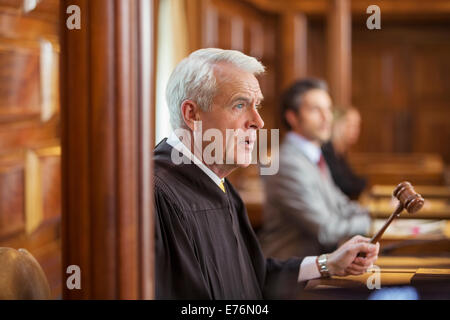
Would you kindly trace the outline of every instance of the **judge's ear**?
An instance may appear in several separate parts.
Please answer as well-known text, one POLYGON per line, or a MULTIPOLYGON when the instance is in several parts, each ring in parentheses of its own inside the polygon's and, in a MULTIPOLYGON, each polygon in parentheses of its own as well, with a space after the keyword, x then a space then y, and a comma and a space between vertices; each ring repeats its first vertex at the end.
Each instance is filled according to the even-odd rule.
POLYGON ((183 119, 186 125, 193 131, 194 131, 194 121, 199 121, 200 119, 200 108, 197 104, 197 103, 191 100, 184 100, 181 106, 181 111, 183 119))
POLYGON ((285 118, 291 128, 295 129, 298 127, 299 123, 299 117, 296 111, 292 110, 287 110, 285 113, 285 118))

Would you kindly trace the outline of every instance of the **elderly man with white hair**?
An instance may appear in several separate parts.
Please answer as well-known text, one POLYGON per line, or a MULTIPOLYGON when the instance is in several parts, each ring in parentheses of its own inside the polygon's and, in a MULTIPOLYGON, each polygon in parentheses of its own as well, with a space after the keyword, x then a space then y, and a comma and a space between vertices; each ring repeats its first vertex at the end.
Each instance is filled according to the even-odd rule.
POLYGON ((264 67, 255 59, 237 51, 210 48, 196 51, 177 65, 168 82, 166 94, 173 132, 169 138, 161 141, 154 150, 155 174, 156 242, 155 246, 156 299, 243 299, 294 298, 297 291, 307 280, 332 275, 362 274, 376 260, 379 246, 368 244, 369 239, 357 236, 347 242, 334 252, 320 257, 293 257, 284 261, 264 257, 248 219, 245 207, 237 192, 225 177, 238 167, 249 166, 257 131, 265 125, 258 111, 263 98, 256 76, 264 73, 264 67), (359 252, 365 252, 367 257, 357 257, 359 252), (209 148, 213 142, 215 147, 213 153, 209 148))

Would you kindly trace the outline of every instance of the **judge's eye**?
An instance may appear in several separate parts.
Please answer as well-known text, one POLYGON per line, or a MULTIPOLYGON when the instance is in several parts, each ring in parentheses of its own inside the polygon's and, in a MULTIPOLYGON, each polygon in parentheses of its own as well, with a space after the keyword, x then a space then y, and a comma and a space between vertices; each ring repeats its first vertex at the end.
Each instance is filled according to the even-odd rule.
POLYGON ((260 109, 262 108, 262 104, 257 104, 256 106, 255 104, 255 109, 259 110, 260 109))
POLYGON ((244 108, 244 104, 239 104, 235 106, 237 109, 243 109, 244 108))

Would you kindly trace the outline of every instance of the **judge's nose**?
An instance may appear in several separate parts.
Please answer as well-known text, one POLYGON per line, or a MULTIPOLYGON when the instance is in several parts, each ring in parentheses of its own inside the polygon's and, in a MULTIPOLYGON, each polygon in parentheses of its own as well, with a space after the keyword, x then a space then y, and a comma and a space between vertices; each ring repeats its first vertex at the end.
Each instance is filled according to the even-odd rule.
POLYGON ((256 108, 252 108, 250 112, 250 117, 247 123, 247 128, 260 129, 264 127, 264 122, 257 109, 256 108))

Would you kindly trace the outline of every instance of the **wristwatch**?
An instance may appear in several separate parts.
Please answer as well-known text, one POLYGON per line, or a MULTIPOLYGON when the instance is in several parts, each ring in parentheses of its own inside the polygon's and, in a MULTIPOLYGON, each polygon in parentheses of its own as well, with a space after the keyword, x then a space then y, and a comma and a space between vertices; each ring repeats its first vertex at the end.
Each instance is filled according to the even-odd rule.
POLYGON ((319 271, 322 277, 330 277, 329 269, 328 268, 327 264, 328 258, 328 254, 322 254, 316 260, 319 271))

